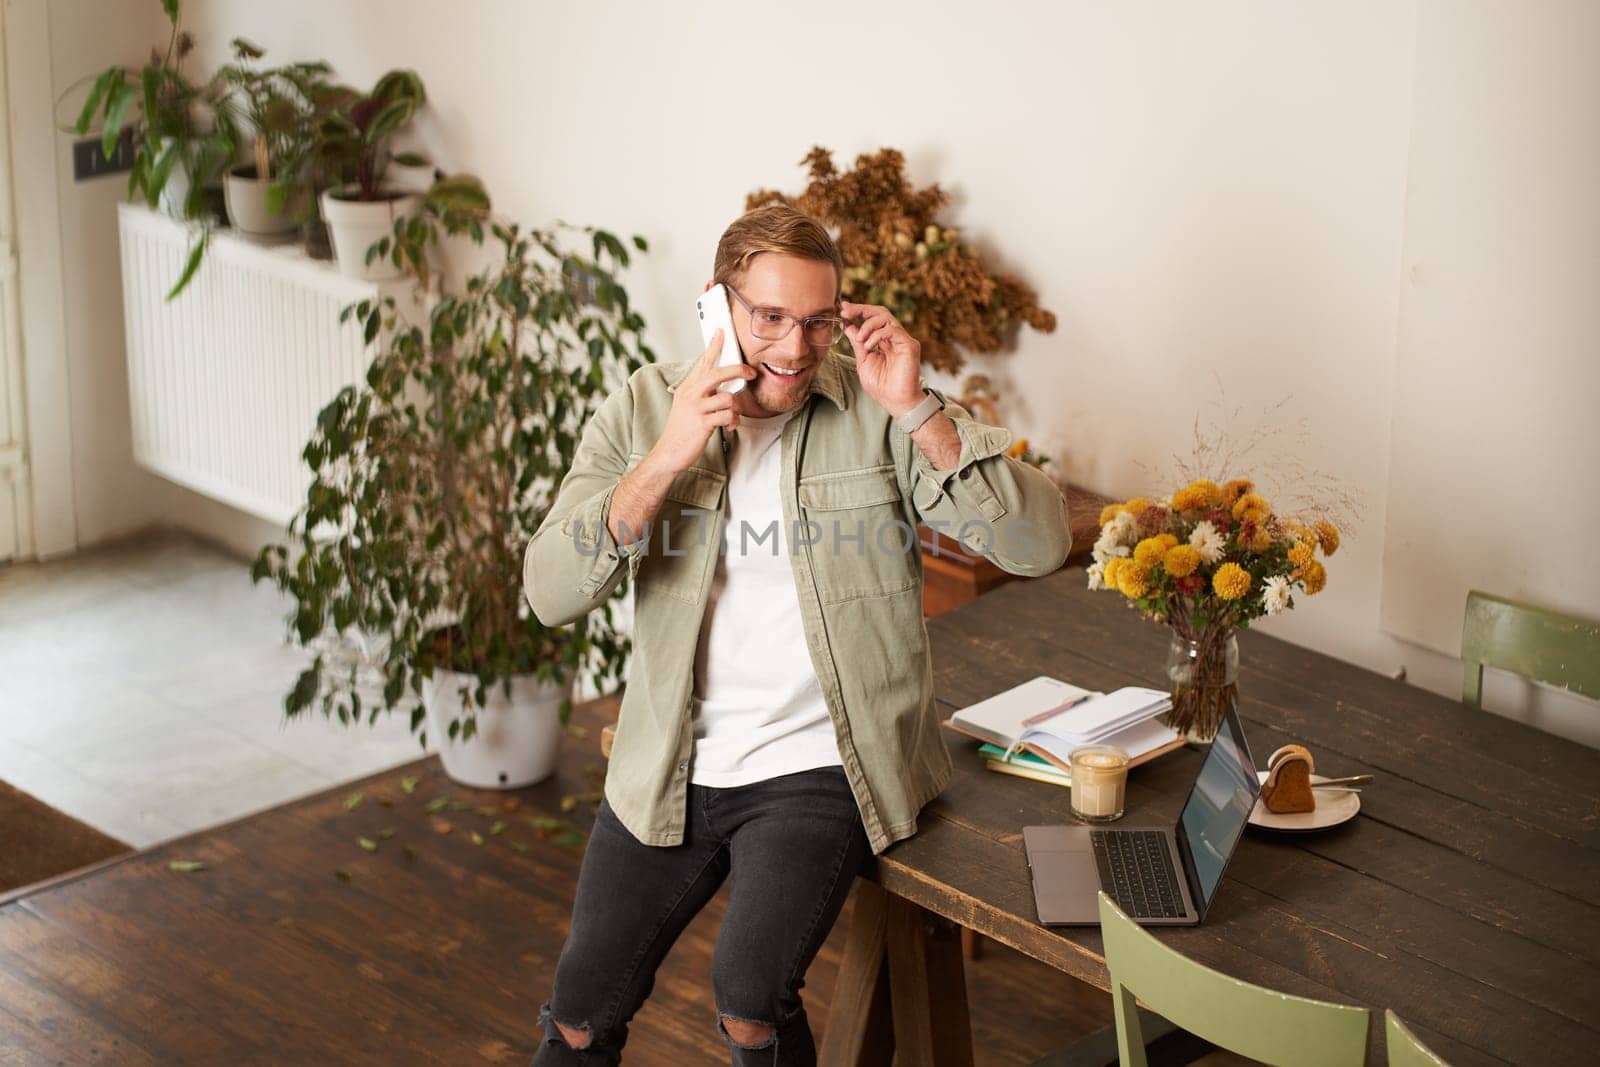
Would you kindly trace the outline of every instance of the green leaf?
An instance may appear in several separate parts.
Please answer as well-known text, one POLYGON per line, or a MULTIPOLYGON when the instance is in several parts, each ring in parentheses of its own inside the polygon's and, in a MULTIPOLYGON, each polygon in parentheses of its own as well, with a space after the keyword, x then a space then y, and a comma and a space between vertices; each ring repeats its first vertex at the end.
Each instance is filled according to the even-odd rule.
POLYGON ((473 831, 470 835, 473 844, 481 846, 485 843, 485 838, 480 833, 473 831))
POLYGON ((168 865, 171 870, 185 873, 201 871, 207 869, 207 864, 201 861, 181 860, 171 860, 168 865))
POLYGON ((385 840, 392 839, 396 834, 398 830, 394 827, 386 827, 379 832, 379 838, 385 840))
POLYGON ((170 301, 180 293, 189 283, 197 271, 209 241, 210 231, 209 227, 204 227, 199 237, 192 246, 184 269, 178 281, 171 291, 167 294, 165 299, 170 301))
POLYGON ((491 826, 489 831, 490 835, 499 835, 505 831, 507 824, 502 820, 496 820, 491 826))
POLYGON ((359 791, 347 797, 345 801, 345 805, 347 812, 353 812, 364 804, 366 797, 364 791, 359 791))
POLYGON ((377 852, 379 845, 371 839, 364 836, 357 836, 357 844, 363 849, 369 852, 377 852))
POLYGON ((420 780, 413 776, 404 776, 401 781, 401 786, 404 792, 409 795, 413 794, 420 780))
POLYGON ((436 813, 444 808, 450 801, 447 796, 439 796, 428 802, 424 807, 425 812, 430 813, 436 813))
POLYGON ((109 159, 113 155, 125 121, 128 110, 134 100, 140 95, 138 90, 119 79, 113 90, 107 107, 106 118, 102 136, 102 148, 105 158, 109 159))
POLYGON ((102 72, 96 79, 75 123, 75 131, 80 134, 86 133, 94 114, 114 82, 119 82, 126 76, 121 67, 112 67, 102 72))
POLYGON ((523 842, 515 840, 511 840, 506 843, 511 848, 520 853, 527 853, 530 851, 528 846, 523 842))

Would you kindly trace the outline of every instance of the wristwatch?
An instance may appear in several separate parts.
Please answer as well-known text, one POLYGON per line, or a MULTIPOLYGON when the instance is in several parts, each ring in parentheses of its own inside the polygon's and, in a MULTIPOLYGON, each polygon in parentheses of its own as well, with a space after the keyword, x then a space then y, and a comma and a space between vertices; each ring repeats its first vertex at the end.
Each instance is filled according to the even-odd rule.
POLYGON ((937 412, 945 408, 944 402, 934 393, 924 387, 924 397, 922 402, 899 417, 897 421, 898 426, 905 434, 912 434, 937 412))

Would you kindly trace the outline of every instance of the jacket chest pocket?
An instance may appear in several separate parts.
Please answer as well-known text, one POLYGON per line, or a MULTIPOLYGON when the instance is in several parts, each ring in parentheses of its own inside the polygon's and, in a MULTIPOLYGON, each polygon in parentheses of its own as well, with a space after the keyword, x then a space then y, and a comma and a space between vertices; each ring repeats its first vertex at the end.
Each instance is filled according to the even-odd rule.
POLYGON ((677 475, 668 490, 663 505, 651 525, 648 550, 640 564, 636 585, 640 598, 660 593, 691 603, 698 603, 702 598, 709 560, 715 556, 724 499, 725 476, 699 468, 691 468, 677 475))
POLYGON ((887 596, 918 587, 920 547, 916 529, 906 518, 905 508, 892 464, 852 471, 802 477, 797 490, 805 522, 795 537, 809 539, 823 603, 834 603, 866 597, 887 596))

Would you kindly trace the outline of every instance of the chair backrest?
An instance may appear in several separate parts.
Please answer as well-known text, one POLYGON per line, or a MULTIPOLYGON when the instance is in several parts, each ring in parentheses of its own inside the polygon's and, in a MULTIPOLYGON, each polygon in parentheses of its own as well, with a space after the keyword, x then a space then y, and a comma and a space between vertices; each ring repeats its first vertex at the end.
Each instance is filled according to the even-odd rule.
POLYGON ((1463 702, 1481 708, 1482 671, 1485 666, 1508 670, 1544 683, 1568 689, 1591 699, 1600 700, 1600 624, 1474 590, 1468 593, 1463 625, 1462 658, 1464 665, 1463 702))
POLYGON ((1390 1067, 1449 1067, 1446 1063, 1427 1047, 1410 1031, 1393 1011, 1386 1009, 1385 1013, 1387 1058, 1390 1067))
POLYGON ((1123 1067, 1147 1067, 1135 998, 1184 1030, 1235 1053, 1271 1064, 1291 1064, 1297 1067, 1336 1067, 1365 1065, 1370 1009, 1300 998, 1235 979, 1193 961, 1163 944, 1122 912, 1104 891, 1098 895, 1105 956, 1111 978, 1120 1061, 1123 1067))

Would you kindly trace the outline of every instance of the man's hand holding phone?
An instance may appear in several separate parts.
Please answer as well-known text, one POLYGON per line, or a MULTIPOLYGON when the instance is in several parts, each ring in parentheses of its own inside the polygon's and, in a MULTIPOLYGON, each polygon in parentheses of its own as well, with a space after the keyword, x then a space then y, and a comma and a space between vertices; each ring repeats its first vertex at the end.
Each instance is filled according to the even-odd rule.
POLYGON ((635 539, 659 511, 673 478, 699 460, 712 433, 719 428, 737 428, 740 419, 736 395, 719 391, 719 385, 737 378, 750 379, 757 376, 756 369, 744 363, 721 367, 717 365, 722 349, 722 330, 717 330, 706 350, 676 387, 665 430, 640 465, 622 479, 612 497, 608 526, 619 545, 635 539))
POLYGON ((650 454, 660 468, 674 475, 686 469, 699 459, 711 434, 718 428, 735 429, 739 423, 736 394, 719 390, 723 383, 736 379, 748 380, 757 377, 756 369, 744 363, 727 366, 718 366, 723 343, 723 330, 714 333, 710 344, 676 388, 666 427, 650 454))

